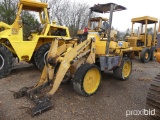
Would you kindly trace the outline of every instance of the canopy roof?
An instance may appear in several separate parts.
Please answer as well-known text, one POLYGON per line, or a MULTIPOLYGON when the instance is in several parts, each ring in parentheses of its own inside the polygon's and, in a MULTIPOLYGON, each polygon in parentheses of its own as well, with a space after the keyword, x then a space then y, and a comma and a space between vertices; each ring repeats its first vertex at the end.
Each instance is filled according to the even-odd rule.
POLYGON ((48 4, 40 2, 36 2, 35 0, 20 0, 19 5, 20 7, 20 4, 24 4, 23 5, 22 9, 25 10, 33 11, 38 12, 44 11, 43 10, 43 8, 47 8, 48 4))
POLYGON ((148 16, 144 16, 142 17, 132 18, 131 22, 140 23, 145 24, 145 20, 149 21, 148 22, 148 24, 157 23, 158 21, 158 19, 153 17, 148 16))
POLYGON ((124 10, 127 9, 123 6, 113 3, 107 3, 105 4, 97 4, 90 8, 92 10, 90 11, 101 13, 106 13, 110 12, 110 9, 111 5, 114 5, 115 7, 113 11, 113 12, 118 11, 124 10))

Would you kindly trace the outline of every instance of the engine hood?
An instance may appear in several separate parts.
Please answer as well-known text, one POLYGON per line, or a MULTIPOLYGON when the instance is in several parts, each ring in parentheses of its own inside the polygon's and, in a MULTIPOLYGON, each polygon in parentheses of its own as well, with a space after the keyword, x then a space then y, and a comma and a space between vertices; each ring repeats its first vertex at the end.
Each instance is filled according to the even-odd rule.
POLYGON ((0 32, 2 32, 2 31, 7 29, 11 29, 11 25, 9 25, 3 22, 0 22, 0 32))

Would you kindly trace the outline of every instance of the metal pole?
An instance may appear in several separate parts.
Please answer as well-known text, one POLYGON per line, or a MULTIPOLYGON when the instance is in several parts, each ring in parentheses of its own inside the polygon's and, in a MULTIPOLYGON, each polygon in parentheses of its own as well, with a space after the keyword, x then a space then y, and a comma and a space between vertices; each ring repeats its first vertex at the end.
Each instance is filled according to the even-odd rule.
MULTIPOLYGON (((108 34, 108 39, 106 43, 106 56, 110 55, 109 54, 109 50, 110 42, 110 36, 112 23, 113 11, 115 6, 113 5, 115 4, 111 4, 110 11, 109 23, 108 34)), ((107 30, 106 29, 106 31, 107 31, 107 30)))
MULTIPOLYGON (((159 20, 159 25, 157 37, 157 52, 160 52, 160 22, 159 20)), ((159 60, 158 62, 160 62, 159 60)))
POLYGON ((143 23, 141 26, 141 33, 143 33, 143 23))
POLYGON ((88 28, 91 27, 90 23, 90 19, 92 14, 92 10, 90 10, 88 18, 88 27, 87 25, 88 28))
POLYGON ((132 22, 132 28, 131 37, 133 37, 133 26, 134 22, 132 22))
POLYGON ((139 26, 138 29, 138 40, 140 36, 139 26))
POLYGON ((155 46, 156 34, 156 24, 155 22, 154 31, 153 42, 152 46, 155 46))
POLYGON ((144 46, 147 46, 148 42, 147 41, 148 38, 147 37, 148 31, 147 33, 147 28, 148 20, 145 20, 145 37, 144 46))

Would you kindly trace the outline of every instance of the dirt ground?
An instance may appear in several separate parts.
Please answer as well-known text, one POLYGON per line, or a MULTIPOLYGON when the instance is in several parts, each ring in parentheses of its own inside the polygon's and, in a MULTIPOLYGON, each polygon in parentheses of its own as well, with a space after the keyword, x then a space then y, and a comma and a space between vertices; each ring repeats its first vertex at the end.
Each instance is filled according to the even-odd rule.
POLYGON ((149 116, 145 116, 139 115, 138 116, 134 115, 126 117, 126 110, 140 110, 145 109, 145 102, 147 93, 149 86, 149 84, 156 74, 159 73, 160 67, 155 61, 144 64, 137 59, 133 61, 133 68, 132 73, 130 77, 127 81, 122 81, 114 79, 112 75, 112 72, 104 73, 102 82, 99 89, 96 94, 90 97, 84 97, 76 93, 73 88, 72 84, 62 85, 60 87, 53 97, 52 96, 52 101, 54 105, 54 108, 38 116, 32 117, 27 113, 27 109, 24 107, 33 107, 34 105, 30 100, 26 98, 14 99, 12 91, 17 91, 21 88, 25 86, 31 86, 36 84, 39 79, 41 72, 36 69, 33 65, 29 64, 22 63, 16 64, 12 72, 6 78, 0 79, 0 120, 52 120, 50 119, 59 120, 83 120, 81 119, 88 120, 148 120, 153 120, 149 116))

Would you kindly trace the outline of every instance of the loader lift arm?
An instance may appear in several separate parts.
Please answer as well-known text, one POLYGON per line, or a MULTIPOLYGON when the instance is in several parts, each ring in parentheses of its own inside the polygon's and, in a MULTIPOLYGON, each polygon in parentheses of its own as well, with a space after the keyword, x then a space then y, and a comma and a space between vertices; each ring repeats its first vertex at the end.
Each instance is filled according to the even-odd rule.
POLYGON ((47 62, 44 68, 40 79, 37 85, 33 87, 25 87, 18 91, 19 92, 14 93, 14 97, 17 98, 24 97, 22 96, 27 96, 37 105, 32 109, 31 110, 31 115, 33 116, 38 114, 51 108, 52 108, 52 103, 50 102, 50 98, 56 91, 59 87, 67 72, 68 70, 69 72, 70 68, 74 66, 79 59, 84 58, 86 63, 91 63, 91 64, 95 62, 95 39, 93 38, 88 38, 88 39, 77 45, 77 44, 78 43, 73 40, 65 40, 57 39, 52 42, 51 47, 48 54, 47 58, 47 62), (49 91, 44 94, 40 91, 45 88, 49 89, 49 91), (74 44, 69 44, 72 42, 74 42, 74 44), (64 43, 62 44, 61 42, 63 41, 64 43), (61 43, 62 45, 59 44, 61 43), (58 65, 58 69, 57 67, 58 65))

